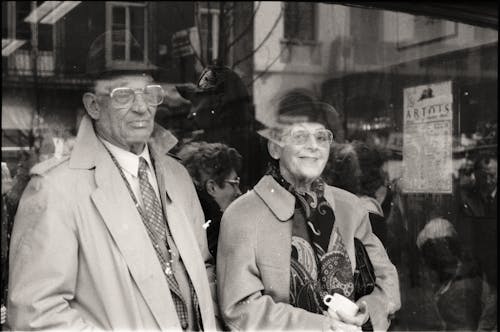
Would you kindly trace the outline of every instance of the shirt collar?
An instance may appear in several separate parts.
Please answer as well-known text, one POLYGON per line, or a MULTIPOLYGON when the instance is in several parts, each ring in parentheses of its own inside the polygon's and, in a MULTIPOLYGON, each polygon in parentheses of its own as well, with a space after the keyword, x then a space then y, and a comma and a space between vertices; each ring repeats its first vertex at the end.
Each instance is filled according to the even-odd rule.
POLYGON ((151 169, 153 169, 148 147, 148 145, 146 144, 143 151, 138 155, 128 151, 116 146, 111 143, 100 137, 99 138, 103 143, 113 155, 117 161, 120 167, 135 177, 138 177, 139 159, 141 156, 145 159, 151 169))

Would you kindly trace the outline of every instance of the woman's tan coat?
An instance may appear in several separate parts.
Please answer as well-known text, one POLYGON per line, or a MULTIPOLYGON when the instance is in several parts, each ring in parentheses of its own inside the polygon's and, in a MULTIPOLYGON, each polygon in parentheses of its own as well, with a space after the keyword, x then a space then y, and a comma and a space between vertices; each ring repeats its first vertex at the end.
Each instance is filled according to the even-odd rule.
MULTIPOLYGON (((329 327, 326 316, 312 313, 289 305, 290 267, 292 227, 291 218, 294 211, 295 197, 282 187, 270 176, 264 176, 254 189, 241 197, 231 204, 223 215, 220 234, 217 261, 217 277, 219 300, 221 313, 227 325, 234 330, 325 330, 329 327)), ((325 197, 335 212, 336 219, 334 227, 340 232, 345 245, 354 271, 355 266, 354 237, 359 238, 365 245, 374 267, 377 279, 376 288, 373 293, 360 299, 367 302, 372 323, 375 330, 387 330, 390 323, 389 316, 400 308, 400 299, 398 275, 394 266, 390 261, 380 241, 372 232, 367 213, 356 196, 338 188, 326 186, 325 197)))

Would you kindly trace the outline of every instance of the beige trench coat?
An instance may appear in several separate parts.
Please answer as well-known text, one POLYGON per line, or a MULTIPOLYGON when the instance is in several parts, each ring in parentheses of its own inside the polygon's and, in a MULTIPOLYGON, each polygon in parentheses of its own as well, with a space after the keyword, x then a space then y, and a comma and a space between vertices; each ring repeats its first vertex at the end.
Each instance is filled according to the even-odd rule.
MULTIPOLYGON (((53 159, 35 166, 32 170, 33 176, 23 195, 15 221, 11 242, 10 257, 8 324, 13 330, 50 329, 78 330, 82 329, 129 330, 181 330, 167 282, 140 216, 118 171, 107 152, 96 136, 89 117, 85 116, 82 121, 75 146, 70 158, 59 160, 53 159)), ((185 168, 165 153, 176 143, 176 139, 165 129, 157 127, 149 146, 154 160, 163 205, 173 237, 198 296, 205 330, 215 330, 214 308, 211 293, 215 293, 214 273, 203 227, 204 217, 192 182, 185 168)))
MULTIPOLYGON (((217 278, 221 314, 230 328, 234 330, 313 330, 320 331, 329 328, 326 316, 312 313, 289 305, 290 267, 292 224, 290 220, 294 211, 295 197, 282 187, 270 176, 264 176, 254 189, 239 198, 229 206, 222 218, 217 260, 217 278)), ((400 308, 400 299, 398 275, 394 266, 390 261, 380 241, 372 232, 367 212, 355 195, 334 187, 326 186, 325 197, 335 212, 336 220, 334 226, 341 235, 349 256, 353 272, 355 268, 354 236, 358 238, 364 243, 374 267, 376 276, 376 288, 373 293, 360 299, 367 302, 371 320, 375 330, 386 330, 389 326, 389 316, 400 308)))

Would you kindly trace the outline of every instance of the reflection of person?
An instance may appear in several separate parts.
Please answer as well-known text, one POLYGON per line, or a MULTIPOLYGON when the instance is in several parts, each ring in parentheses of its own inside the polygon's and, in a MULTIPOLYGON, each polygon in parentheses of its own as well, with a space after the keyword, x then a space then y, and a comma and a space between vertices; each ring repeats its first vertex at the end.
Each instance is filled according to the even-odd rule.
POLYGON ((370 320, 376 330, 386 330, 389 325, 388 317, 400 308, 398 275, 395 268, 390 262, 381 243, 372 233, 367 214, 356 196, 337 188, 326 185, 320 177, 327 160, 333 135, 326 125, 327 113, 336 111, 329 105, 317 102, 307 96, 288 94, 278 102, 278 122, 259 133, 268 139, 269 153, 275 161, 270 170, 253 189, 234 201, 225 212, 222 220, 218 251, 217 274, 220 309, 227 325, 234 330, 321 330, 334 329, 355 330, 370 320), (355 261, 354 236, 364 243, 374 266, 378 284, 371 294, 355 299, 354 281, 355 261), (323 300, 324 295, 338 293, 358 302, 360 309, 355 316, 342 315, 338 312, 340 320, 328 315, 323 300))
POLYGON ((353 143, 337 143, 332 146, 330 157, 323 175, 327 183, 355 194, 360 198, 363 205, 368 211, 373 232, 379 238, 386 248, 389 248, 388 233, 389 223, 391 226, 391 231, 401 226, 401 214, 398 206, 396 206, 396 200, 387 176, 383 168, 384 160, 382 152, 373 147, 361 142, 353 143))
POLYGON ((183 97, 191 101, 192 105, 191 111, 189 116, 195 129, 201 133, 194 139, 203 141, 224 143, 234 148, 242 155, 245 165, 241 172, 241 187, 245 192, 247 188, 252 188, 264 173, 268 159, 265 152, 265 144, 256 132, 261 126, 260 122, 255 119, 254 109, 251 97, 244 82, 236 72, 227 67, 215 64, 205 68, 200 76, 197 86, 193 90, 183 86, 177 88, 183 97))
POLYGON ((219 232, 222 214, 232 201, 240 195, 239 180, 238 173, 241 168, 242 157, 236 150, 220 143, 194 142, 184 146, 177 154, 193 179, 204 213, 206 221, 207 238, 209 250, 213 257, 216 257, 219 232))
MULTIPOLYGON (((93 91, 84 94, 83 101, 87 114, 81 121, 77 138, 71 156, 47 161, 36 165, 31 171, 32 177, 21 199, 13 230, 10 259, 8 322, 13 330, 65 329, 148 330, 215 329, 214 309, 207 274, 213 275, 203 227, 203 215, 193 184, 186 169, 166 153, 177 141, 168 131, 153 125, 156 108, 163 100, 162 90, 145 71, 125 68, 121 71, 95 71, 93 91)), ((104 50, 105 33, 92 44, 89 54, 89 63, 96 64, 92 56, 104 50)), ((117 35, 112 38, 130 38, 133 46, 133 36, 117 35)))
POLYGON ((474 162, 473 173, 473 184, 461 187, 459 193, 459 233, 463 238, 466 246, 475 253, 492 284, 496 285, 497 281, 496 263, 497 247, 497 236, 496 238, 497 223, 497 157, 494 153, 488 152, 484 152, 477 155, 474 162))
POLYGON ((497 225, 498 221, 497 210, 497 155, 493 152, 484 151, 477 154, 474 159, 473 173, 471 177, 473 181, 469 185, 460 187, 458 198, 458 218, 457 229, 460 237, 466 250, 471 251, 475 259, 479 264, 486 277, 486 280, 490 289, 490 303, 495 304, 489 308, 495 313, 495 320, 482 320, 484 329, 496 327, 497 323, 496 317, 497 287, 497 225))
POLYGON ((435 296, 439 313, 447 330, 464 330, 491 329, 491 323, 496 320, 496 307, 489 298, 491 291, 488 284, 483 279, 478 267, 462 248, 461 243, 453 226, 447 219, 435 218, 428 222, 417 237, 417 246, 420 250, 424 260, 431 269, 436 272, 439 282, 439 287, 435 296))

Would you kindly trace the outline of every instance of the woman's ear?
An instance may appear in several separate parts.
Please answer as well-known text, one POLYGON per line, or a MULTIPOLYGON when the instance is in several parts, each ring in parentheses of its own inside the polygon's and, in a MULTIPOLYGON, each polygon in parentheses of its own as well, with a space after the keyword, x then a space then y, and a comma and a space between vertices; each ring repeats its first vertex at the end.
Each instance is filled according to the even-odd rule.
POLYGON ((268 150, 270 155, 273 159, 278 160, 281 158, 281 153, 283 148, 275 142, 274 142, 270 140, 268 142, 268 150))
POLYGON ((100 110, 99 106, 97 102, 97 96, 92 93, 88 92, 83 95, 83 96, 82 100, 85 108, 90 117, 95 120, 99 119, 100 115, 100 110))
POLYGON ((216 187, 215 189, 216 184, 214 180, 212 179, 210 179, 206 181, 205 185, 205 189, 208 194, 213 197, 215 196, 216 192, 216 187))

